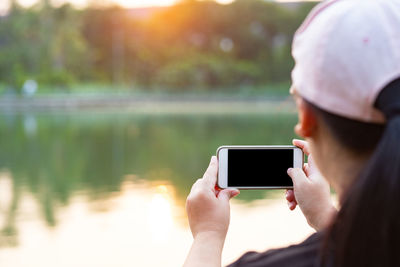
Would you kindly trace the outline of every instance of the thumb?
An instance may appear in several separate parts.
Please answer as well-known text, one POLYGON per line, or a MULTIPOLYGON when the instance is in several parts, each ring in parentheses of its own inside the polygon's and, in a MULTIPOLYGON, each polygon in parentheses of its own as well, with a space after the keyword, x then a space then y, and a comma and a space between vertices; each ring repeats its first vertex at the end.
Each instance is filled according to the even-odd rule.
POLYGON ((306 175, 302 169, 300 168, 289 168, 287 172, 289 176, 292 180, 295 187, 307 181, 308 181, 308 179, 306 175))
POLYGON ((236 196, 240 193, 239 190, 235 189, 225 189, 221 191, 220 191, 218 195, 218 199, 228 202, 230 199, 236 196))

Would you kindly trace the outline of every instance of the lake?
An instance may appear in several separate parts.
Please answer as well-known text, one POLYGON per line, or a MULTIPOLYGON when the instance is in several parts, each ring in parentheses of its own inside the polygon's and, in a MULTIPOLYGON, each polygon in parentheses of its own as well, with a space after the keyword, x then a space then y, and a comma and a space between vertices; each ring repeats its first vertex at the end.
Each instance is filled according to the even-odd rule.
MULTIPOLYGON (((24 266, 181 266, 189 249, 192 239, 185 213, 185 200, 193 182, 203 175, 210 158, 220 145, 290 144, 294 135, 293 128, 297 120, 296 113, 277 111, 238 114, 230 112, 211 114, 108 112, 92 112, 88 111, 39 113, 11 113, 0 115, 0 266, 24 266)), ((232 211, 231 222, 223 256, 223 263, 228 264, 248 250, 263 250, 299 242, 312 232, 299 210, 289 211, 282 190, 268 191, 244 191, 231 202, 232 211)))

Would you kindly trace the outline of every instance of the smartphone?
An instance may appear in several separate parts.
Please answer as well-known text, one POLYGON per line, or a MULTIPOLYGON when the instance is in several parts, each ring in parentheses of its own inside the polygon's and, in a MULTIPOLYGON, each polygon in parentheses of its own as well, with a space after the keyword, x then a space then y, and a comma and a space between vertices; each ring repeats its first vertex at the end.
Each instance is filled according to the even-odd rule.
POLYGON ((220 146, 217 151, 217 155, 219 162, 218 176, 217 185, 221 188, 254 189, 266 189, 293 188, 293 184, 291 179, 287 173, 288 168, 293 167, 298 168, 302 168, 304 159, 303 151, 299 148, 294 146, 220 146))

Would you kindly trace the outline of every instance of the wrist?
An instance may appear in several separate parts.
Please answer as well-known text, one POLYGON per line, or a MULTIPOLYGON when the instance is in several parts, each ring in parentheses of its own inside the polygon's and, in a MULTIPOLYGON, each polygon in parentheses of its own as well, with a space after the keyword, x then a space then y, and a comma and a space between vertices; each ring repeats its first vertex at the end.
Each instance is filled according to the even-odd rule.
POLYGON ((194 239, 205 240, 210 240, 216 242, 222 242, 222 244, 225 240, 226 234, 223 234, 217 231, 212 230, 208 230, 206 231, 202 231, 197 233, 194 237, 194 239))
POLYGON ((184 266, 187 267, 201 267, 205 266, 214 267, 220 267, 221 265, 222 250, 224 245, 225 237, 213 231, 205 231, 197 233, 194 237, 194 241, 192 247, 186 260, 184 266))
POLYGON ((221 249, 221 252, 224 245, 226 235, 224 234, 222 234, 216 231, 204 231, 197 233, 194 237, 194 241, 196 242, 207 243, 215 247, 216 248, 221 249))

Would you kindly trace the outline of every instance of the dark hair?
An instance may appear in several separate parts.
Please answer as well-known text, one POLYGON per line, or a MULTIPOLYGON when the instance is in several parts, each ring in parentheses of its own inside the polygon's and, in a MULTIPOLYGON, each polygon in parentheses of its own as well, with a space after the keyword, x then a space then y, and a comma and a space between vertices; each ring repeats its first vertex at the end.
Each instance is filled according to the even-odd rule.
POLYGON ((344 267, 393 266, 400 266, 400 79, 396 79, 385 87, 378 96, 374 106, 383 112, 387 121, 385 125, 366 123, 336 116, 317 108, 317 112, 339 142, 346 147, 358 153, 373 152, 366 165, 344 197, 341 208, 331 226, 327 229, 325 238, 326 242, 323 251, 323 265, 344 267))
POLYGON ((322 120, 334 137, 344 147, 356 154, 362 155, 367 153, 371 153, 375 148, 381 137, 384 129, 384 124, 368 123, 346 118, 324 111, 313 104, 305 100, 307 104, 322 120))

